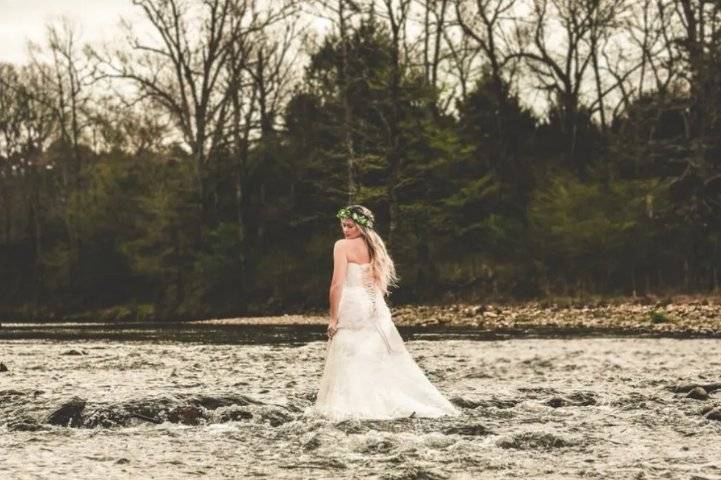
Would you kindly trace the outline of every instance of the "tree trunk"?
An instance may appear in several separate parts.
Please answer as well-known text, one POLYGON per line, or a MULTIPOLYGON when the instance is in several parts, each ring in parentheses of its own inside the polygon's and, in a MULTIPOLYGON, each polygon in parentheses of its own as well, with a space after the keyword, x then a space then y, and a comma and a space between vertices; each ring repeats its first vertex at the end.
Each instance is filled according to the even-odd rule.
POLYGON ((348 58, 348 41, 347 37, 344 5, 346 0, 339 0, 339 24, 341 44, 339 67, 339 86, 343 111, 343 130, 344 146, 346 157, 347 181, 347 204, 354 204, 358 189, 355 172, 355 157, 354 144, 352 134, 353 114, 349 99, 348 58))
POLYGON ((387 194, 389 206, 389 233, 388 237, 390 246, 395 244, 400 216, 400 211, 397 187, 400 181, 401 153, 400 143, 401 91, 400 86, 401 80, 400 49, 402 20, 391 21, 391 65, 390 82, 388 90, 390 107, 390 111, 388 123, 388 143, 386 151, 386 160, 389 170, 387 189, 387 194))

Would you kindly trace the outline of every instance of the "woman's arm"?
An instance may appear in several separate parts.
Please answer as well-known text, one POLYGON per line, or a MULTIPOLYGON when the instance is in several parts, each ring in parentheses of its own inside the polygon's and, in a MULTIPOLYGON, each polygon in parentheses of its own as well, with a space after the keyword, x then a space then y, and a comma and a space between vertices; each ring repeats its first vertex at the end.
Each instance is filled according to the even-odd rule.
MULTIPOLYGON (((346 275, 347 261, 345 247, 345 242, 341 239, 336 242, 333 249, 333 255, 334 265, 332 278, 329 292, 330 318, 329 329, 335 330, 338 318, 338 306, 342 292, 344 279, 346 275)), ((329 337, 332 337, 332 335, 329 330, 329 337)))

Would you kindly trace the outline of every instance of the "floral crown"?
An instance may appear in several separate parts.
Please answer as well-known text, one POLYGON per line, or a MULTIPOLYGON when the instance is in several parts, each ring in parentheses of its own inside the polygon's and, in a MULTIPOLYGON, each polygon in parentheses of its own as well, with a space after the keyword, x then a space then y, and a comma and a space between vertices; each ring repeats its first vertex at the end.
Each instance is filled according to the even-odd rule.
POLYGON ((336 215, 337 218, 342 219, 350 219, 354 221, 354 222, 367 228, 373 228, 373 221, 368 217, 362 213, 351 210, 347 208, 341 208, 336 215))

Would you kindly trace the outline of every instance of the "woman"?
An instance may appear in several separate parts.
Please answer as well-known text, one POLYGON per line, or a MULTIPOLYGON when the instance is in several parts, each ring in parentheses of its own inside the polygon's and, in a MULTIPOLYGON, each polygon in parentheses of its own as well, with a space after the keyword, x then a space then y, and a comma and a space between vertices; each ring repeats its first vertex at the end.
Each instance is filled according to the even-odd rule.
POLYGON ((337 215, 345 238, 337 241, 333 249, 334 267, 330 290, 330 321, 327 331, 328 341, 325 365, 316 402, 313 408, 317 413, 337 421, 347 419, 386 419, 411 416, 437 417, 443 415, 458 415, 458 411, 430 382, 409 354, 391 318, 391 313, 383 298, 397 280, 395 268, 382 240, 374 229, 374 216, 370 210, 360 205, 352 205, 340 210, 337 215))

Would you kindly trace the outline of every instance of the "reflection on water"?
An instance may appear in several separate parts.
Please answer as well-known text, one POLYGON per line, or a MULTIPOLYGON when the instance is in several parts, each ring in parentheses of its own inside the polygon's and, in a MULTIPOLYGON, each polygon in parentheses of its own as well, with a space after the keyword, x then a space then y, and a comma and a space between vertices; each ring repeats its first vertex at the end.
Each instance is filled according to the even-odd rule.
POLYGON ((427 329, 403 330, 409 349, 432 381, 465 412, 461 418, 329 423, 303 414, 314 398, 324 355, 323 327, 314 326, 254 327, 192 325, 170 330, 149 326, 117 327, 66 325, 62 328, 4 325, 0 330, 0 359, 9 369, 0 375, 0 478, 279 478, 380 478, 397 479, 494 478, 721 478, 721 423, 701 414, 721 403, 721 391, 712 391, 709 400, 695 400, 668 389, 676 384, 721 382, 718 339, 584 338, 563 339, 515 338, 501 341, 459 330, 427 329), (71 428, 50 424, 52 412, 75 426, 71 428))
MULTIPOLYGON (((194 342, 220 344, 303 344, 308 342, 325 340, 325 327, 321 325, 261 325, 204 323, 200 322, 184 323, 29 323, 3 324, 0 328, 0 340, 57 340, 70 341, 81 340, 194 342)), ((399 330, 406 341, 421 340, 499 340, 519 338, 562 338, 607 337, 628 337, 630 332, 622 329, 578 327, 522 327, 485 329, 477 327, 435 325, 431 326, 400 326, 399 330)), ((694 334, 689 332, 652 332, 641 335, 648 338, 694 338, 694 334)), ((705 338, 709 335, 696 334, 697 338, 705 338)))

